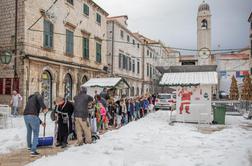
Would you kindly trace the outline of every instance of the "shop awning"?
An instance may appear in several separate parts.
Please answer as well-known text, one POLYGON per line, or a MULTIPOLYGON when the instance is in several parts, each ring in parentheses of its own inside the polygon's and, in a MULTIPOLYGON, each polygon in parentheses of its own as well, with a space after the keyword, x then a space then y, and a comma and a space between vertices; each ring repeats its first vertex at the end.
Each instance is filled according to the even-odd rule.
POLYGON ((116 77, 118 78, 93 78, 89 80, 84 84, 81 86, 88 87, 98 87, 103 88, 108 87, 106 88, 111 88, 115 87, 121 89, 128 88, 130 87, 128 83, 127 84, 126 80, 120 77, 116 77))
POLYGON ((184 86, 203 85, 214 85, 218 84, 218 76, 217 72, 180 72, 176 73, 164 73, 159 84, 162 86, 184 86))

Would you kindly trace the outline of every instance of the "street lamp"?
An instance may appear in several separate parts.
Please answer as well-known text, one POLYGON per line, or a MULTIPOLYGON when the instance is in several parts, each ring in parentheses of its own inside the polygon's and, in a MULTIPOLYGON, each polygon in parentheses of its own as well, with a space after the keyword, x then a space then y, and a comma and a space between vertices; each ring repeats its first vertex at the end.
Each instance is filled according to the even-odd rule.
POLYGON ((4 64, 9 64, 11 61, 12 57, 12 53, 8 51, 6 51, 0 54, 0 61, 4 64))

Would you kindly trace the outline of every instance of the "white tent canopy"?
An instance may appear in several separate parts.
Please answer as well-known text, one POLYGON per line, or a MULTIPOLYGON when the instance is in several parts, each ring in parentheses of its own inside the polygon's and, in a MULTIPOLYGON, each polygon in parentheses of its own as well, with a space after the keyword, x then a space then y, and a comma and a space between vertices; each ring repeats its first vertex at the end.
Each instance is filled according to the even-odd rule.
POLYGON ((218 84, 218 77, 217 72, 179 72, 177 73, 166 73, 163 75, 161 80, 159 84, 161 85, 168 86, 181 86, 200 85, 214 85, 218 84))
POLYGON ((111 88, 115 87, 119 89, 122 89, 129 88, 129 86, 127 82, 122 78, 120 77, 116 77, 118 78, 92 78, 82 85, 84 87, 96 87, 105 88, 103 87, 111 88))

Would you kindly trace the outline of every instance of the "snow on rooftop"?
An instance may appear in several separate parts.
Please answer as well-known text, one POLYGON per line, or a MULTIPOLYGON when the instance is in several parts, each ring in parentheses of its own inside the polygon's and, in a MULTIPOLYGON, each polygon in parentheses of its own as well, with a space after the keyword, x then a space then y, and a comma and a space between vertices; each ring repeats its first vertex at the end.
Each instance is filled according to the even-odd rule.
POLYGON ((116 85, 121 81, 122 81, 122 78, 118 77, 119 78, 93 78, 89 80, 84 84, 81 86, 88 87, 112 87, 116 85))
POLYGON ((195 85, 213 85, 218 84, 218 77, 217 72, 181 72, 179 73, 166 73, 163 75, 159 84, 161 85, 176 86, 195 85))

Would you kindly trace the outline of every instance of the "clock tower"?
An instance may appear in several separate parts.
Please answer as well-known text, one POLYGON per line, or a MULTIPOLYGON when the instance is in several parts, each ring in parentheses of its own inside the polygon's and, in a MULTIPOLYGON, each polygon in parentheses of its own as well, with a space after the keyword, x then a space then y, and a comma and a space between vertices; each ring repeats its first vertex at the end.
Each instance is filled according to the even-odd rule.
POLYGON ((210 65, 211 63, 211 22, 211 14, 209 5, 204 1, 200 5, 198 9, 197 22, 197 47, 198 53, 197 51, 198 61, 198 65, 210 65))

